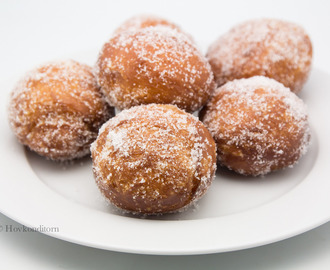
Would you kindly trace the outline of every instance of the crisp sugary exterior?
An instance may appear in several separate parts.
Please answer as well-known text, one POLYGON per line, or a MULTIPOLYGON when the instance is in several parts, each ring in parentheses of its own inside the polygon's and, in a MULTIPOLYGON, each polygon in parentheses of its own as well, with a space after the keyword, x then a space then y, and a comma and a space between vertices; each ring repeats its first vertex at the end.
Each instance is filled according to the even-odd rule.
POLYGON ((308 123, 306 107, 301 99, 280 83, 272 79, 260 76, 256 76, 248 79, 240 79, 229 82, 216 90, 209 102, 200 115, 203 122, 216 140, 219 163, 239 173, 247 175, 263 175, 275 170, 294 165, 307 150, 310 139, 310 129, 308 123))
POLYGON ((111 105, 121 109, 129 108, 136 105, 156 103, 161 104, 173 104, 189 112, 195 111, 204 105, 215 88, 215 84, 212 71, 210 66, 206 59, 186 35, 168 27, 159 26, 145 28, 135 31, 125 31, 116 35, 107 42, 103 47, 100 53, 96 66, 97 79, 102 91, 111 105))
POLYGON ((113 204, 121 209, 140 214, 155 214, 172 212, 184 209, 203 195, 210 185, 215 173, 216 165, 216 149, 214 141, 210 133, 198 119, 172 105, 158 105, 153 104, 137 106, 121 112, 102 126, 97 139, 92 145, 91 150, 93 161, 93 169, 97 185, 104 196, 113 204))
POLYGON ((312 60, 312 45, 309 37, 303 28, 293 23, 274 19, 258 19, 245 22, 233 27, 230 31, 223 35, 210 46, 207 55, 208 60, 212 67, 216 81, 219 86, 234 79, 247 78, 258 75, 270 77, 280 82, 297 94, 302 88, 307 79, 310 72, 312 60))
POLYGON ((72 61, 65 61, 61 62, 56 62, 44 65, 28 73, 17 85, 11 94, 9 109, 9 121, 12 129, 20 142, 39 154, 54 160, 68 160, 81 157, 89 153, 90 144, 94 141, 97 136, 99 127, 114 114, 113 108, 110 108, 102 96, 93 74, 91 67, 72 61))

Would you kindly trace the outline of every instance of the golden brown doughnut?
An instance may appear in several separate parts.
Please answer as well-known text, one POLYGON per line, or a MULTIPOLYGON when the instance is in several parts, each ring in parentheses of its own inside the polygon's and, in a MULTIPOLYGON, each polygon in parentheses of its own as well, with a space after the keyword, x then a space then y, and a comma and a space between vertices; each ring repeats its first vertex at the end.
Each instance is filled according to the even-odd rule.
POLYGON ((64 61, 44 65, 30 72, 17 84, 16 88, 12 91, 9 109, 9 121, 12 129, 20 142, 39 154, 54 160, 66 160, 81 157, 89 153, 90 145, 97 136, 99 127, 110 117, 113 115, 113 109, 108 106, 101 94, 98 87, 94 76, 90 67, 73 61, 64 61))
POLYGON ((149 27, 160 26, 158 25, 169 27, 173 29, 175 29, 180 32, 182 32, 181 28, 175 24, 163 18, 151 15, 139 15, 137 16, 131 17, 131 18, 127 20, 120 26, 116 29, 114 33, 117 34, 126 31, 136 31, 145 28, 149 27))
POLYGON ((232 81, 215 90, 214 94, 207 105, 201 113, 201 119, 210 131, 216 141, 219 163, 239 173, 247 175, 262 175, 295 164, 306 151, 310 138, 310 132, 305 105, 301 99, 280 83, 268 77, 256 76, 248 79, 241 79, 232 81))
POLYGON ((207 56, 212 67, 218 86, 234 79, 246 78, 258 75, 266 76, 275 79, 291 89, 294 93, 298 93, 302 88, 308 77, 310 71, 312 59, 312 45, 309 37, 303 28, 293 23, 274 19, 258 19, 245 22, 236 26, 213 43, 208 50, 207 56))
POLYGON ((214 141, 210 133, 196 117, 183 111, 172 105, 161 105, 151 104, 138 106, 123 111, 103 125, 96 140, 92 145, 91 150, 93 161, 93 170, 97 185, 104 196, 113 204, 119 208, 135 213, 151 214, 171 212, 179 210, 194 202, 204 194, 211 183, 216 169, 216 149, 214 141))
POLYGON ((98 58, 96 72, 99 84, 108 101, 111 105, 121 109, 129 108, 136 105, 153 103, 166 104, 173 104, 189 112, 195 111, 205 104, 215 87, 213 76, 210 66, 204 57, 186 35, 168 27, 156 26, 142 29, 135 31, 127 31, 116 35, 105 44, 98 58))

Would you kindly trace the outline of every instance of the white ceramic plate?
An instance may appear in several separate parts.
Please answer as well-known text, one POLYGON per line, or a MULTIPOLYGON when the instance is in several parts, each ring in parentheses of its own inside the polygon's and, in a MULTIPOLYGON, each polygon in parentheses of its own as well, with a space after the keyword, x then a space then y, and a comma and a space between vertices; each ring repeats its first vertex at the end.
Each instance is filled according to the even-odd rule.
POLYGON ((46 160, 27 150, 18 143, 8 127, 6 110, 9 90, 13 87, 15 81, 4 82, 1 87, 1 106, 0 211, 15 220, 27 226, 37 228, 57 228, 58 231, 45 233, 57 238, 84 245, 103 249, 144 254, 201 254, 230 251, 253 247, 277 241, 305 232, 330 220, 330 181, 329 172, 330 132, 329 123, 330 79, 329 75, 315 68, 310 79, 300 96, 305 100, 309 107, 310 121, 313 130, 312 144, 309 150, 296 167, 258 178, 243 177, 219 168, 216 178, 209 191, 196 206, 183 213, 150 218, 141 218, 122 215, 106 203, 99 193, 95 185, 91 170, 91 160, 88 158, 65 165, 46 160))

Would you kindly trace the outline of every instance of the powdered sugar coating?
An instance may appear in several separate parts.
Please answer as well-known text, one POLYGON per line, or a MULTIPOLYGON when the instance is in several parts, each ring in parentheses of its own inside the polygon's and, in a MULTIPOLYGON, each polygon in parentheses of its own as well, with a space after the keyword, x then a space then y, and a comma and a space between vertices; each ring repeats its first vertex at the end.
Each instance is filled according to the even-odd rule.
POLYGON ((103 98, 96 83, 91 67, 90 67, 71 60, 69 61, 54 62, 39 67, 29 72, 16 86, 12 93, 9 108, 9 121, 12 129, 20 142, 39 154, 55 160, 68 160, 81 157, 89 153, 90 144, 96 138, 99 127, 114 114, 113 109, 109 107, 103 98))
POLYGON ((152 15, 142 14, 144 15, 140 15, 132 17, 126 21, 119 27, 115 30, 115 34, 122 33, 120 32, 127 31, 136 31, 144 28, 156 26, 160 26, 158 25, 169 27, 176 30, 181 31, 180 27, 169 21, 163 18, 152 15))
POLYGON ((96 140, 92 145, 91 149, 93 161, 93 169, 97 184, 104 196, 118 207, 132 212, 150 214, 172 212, 183 208, 200 198, 206 191, 214 177, 216 166, 216 151, 215 144, 210 133, 197 118, 171 105, 158 105, 152 104, 139 106, 123 111, 103 125, 96 140))
POLYGON ((310 131, 306 107, 302 100, 280 83, 272 79, 261 76, 257 76, 247 79, 240 79, 229 82, 217 89, 201 115, 204 123, 212 134, 217 144, 218 158, 220 163, 242 174, 253 175, 263 175, 275 170, 290 166, 296 163, 307 150, 310 139, 310 131))
POLYGON ((312 45, 310 40, 303 28, 293 23, 283 21, 274 19, 258 19, 242 23, 234 27, 227 33, 222 36, 210 46, 207 56, 211 65, 218 85, 220 86, 233 79, 246 78, 258 75, 266 76, 274 79, 282 83, 296 93, 300 91, 308 77, 310 71, 312 59, 312 45))
POLYGON ((141 29, 137 31, 126 31, 116 35, 105 44, 99 56, 96 66, 96 72, 99 84, 109 103, 119 109, 123 109, 142 104, 158 103, 163 104, 173 104, 189 112, 195 111, 205 104, 211 93, 215 87, 212 71, 206 59, 186 35, 168 27, 158 26, 141 29))

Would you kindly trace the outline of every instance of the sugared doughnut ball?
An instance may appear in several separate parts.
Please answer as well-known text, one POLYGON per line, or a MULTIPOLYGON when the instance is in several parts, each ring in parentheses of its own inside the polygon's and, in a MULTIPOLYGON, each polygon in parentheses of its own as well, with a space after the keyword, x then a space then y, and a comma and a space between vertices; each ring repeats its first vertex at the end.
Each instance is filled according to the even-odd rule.
POLYGON ((136 105, 156 103, 163 104, 173 104, 189 112, 195 111, 205 104, 215 87, 213 76, 210 66, 205 58, 186 35, 167 27, 158 26, 145 28, 137 31, 127 31, 116 35, 105 44, 99 56, 97 64, 96 72, 99 84, 108 101, 111 105, 121 109, 129 108, 136 105))
POLYGON ((109 107, 102 96, 98 87, 94 76, 90 67, 73 61, 65 61, 61 62, 56 62, 44 65, 30 72, 17 84, 16 88, 12 91, 9 109, 9 121, 12 129, 20 142, 39 154, 54 160, 66 160, 81 157, 89 153, 90 144, 94 141, 97 136, 99 127, 113 115, 113 109, 109 107))
POLYGON ((170 28, 178 30, 179 32, 182 31, 180 27, 173 23, 163 18, 151 15, 139 15, 131 18, 127 20, 120 26, 115 30, 115 34, 117 34, 126 31, 136 31, 144 28, 157 26, 161 25, 162 26, 170 27, 170 28))
POLYGON ((216 149, 214 141, 210 133, 198 119, 172 105, 159 105, 151 104, 138 106, 123 111, 103 125, 96 140, 92 145, 91 149, 93 161, 93 169, 97 185, 104 196, 117 207, 134 213, 149 214, 172 212, 182 209, 198 199, 204 194, 211 183, 216 169, 216 149))
POLYGON ((216 141, 219 163, 239 173, 247 175, 262 175, 295 164, 306 151, 310 138, 310 132, 305 105, 301 99, 280 83, 272 79, 260 76, 256 76, 248 79, 241 79, 230 82, 215 90, 210 101, 201 113, 201 119, 208 128, 216 141))
POLYGON ((258 19, 245 22, 238 25, 222 36, 210 46, 207 56, 212 67, 218 86, 234 79, 246 78, 258 75, 266 76, 275 79, 291 89, 294 93, 298 93, 302 88, 309 75, 312 59, 312 45, 309 37, 305 31, 299 26, 293 23, 274 19, 258 19))

